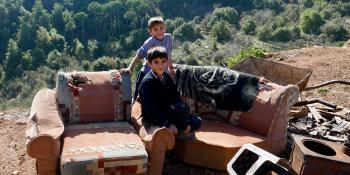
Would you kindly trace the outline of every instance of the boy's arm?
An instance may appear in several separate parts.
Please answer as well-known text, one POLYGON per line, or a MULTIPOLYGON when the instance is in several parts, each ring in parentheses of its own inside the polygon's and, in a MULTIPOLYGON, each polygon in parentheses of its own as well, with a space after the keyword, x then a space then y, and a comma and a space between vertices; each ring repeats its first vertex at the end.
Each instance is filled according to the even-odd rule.
POLYGON ((129 68, 127 68, 123 70, 122 69, 122 73, 127 72, 129 73, 133 71, 134 68, 142 58, 146 58, 147 57, 147 53, 148 49, 152 47, 152 43, 153 43, 151 39, 152 38, 150 38, 146 40, 142 46, 138 49, 136 54, 135 56, 128 67, 129 68))
POLYGON ((168 56, 168 63, 169 73, 172 79, 173 78, 175 77, 174 65, 173 67, 171 52, 172 52, 173 42, 172 35, 170 35, 170 44, 169 48, 170 46, 169 51, 170 49, 168 56))
POLYGON ((140 59, 139 54, 136 54, 135 56, 128 67, 128 68, 125 69, 124 72, 128 72, 128 73, 132 72, 134 68, 141 58, 140 59))
POLYGON ((159 105, 159 104, 163 103, 155 100, 154 96, 156 96, 160 94, 158 93, 153 90, 152 83, 151 81, 143 81, 139 88, 140 92, 139 90, 143 112, 145 112, 147 117, 149 117, 145 119, 147 120, 153 124, 160 126, 164 126, 169 127, 172 123, 166 118, 167 113, 165 111, 168 109, 161 109, 159 105))

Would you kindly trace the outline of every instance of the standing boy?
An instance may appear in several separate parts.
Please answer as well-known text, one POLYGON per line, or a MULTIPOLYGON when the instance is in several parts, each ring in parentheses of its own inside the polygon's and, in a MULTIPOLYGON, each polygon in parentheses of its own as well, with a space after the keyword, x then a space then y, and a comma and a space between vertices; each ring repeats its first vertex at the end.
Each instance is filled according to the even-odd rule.
POLYGON ((168 64, 167 61, 167 53, 165 48, 157 46, 150 49, 147 54, 147 63, 151 69, 145 76, 142 80, 138 90, 140 97, 142 109, 142 114, 145 120, 155 125, 162 127, 166 127, 170 129, 175 136, 181 130, 185 135, 190 133, 190 131, 195 130, 199 128, 201 124, 201 119, 194 115, 189 115, 189 107, 181 101, 180 97, 172 80, 169 74, 165 72, 168 64))
POLYGON ((148 30, 150 35, 151 35, 138 50, 137 53, 130 64, 129 67, 124 70, 124 72, 131 72, 139 61, 139 60, 144 59, 143 67, 142 68, 139 74, 136 83, 136 85, 133 99, 135 100, 138 94, 137 90, 141 82, 141 81, 146 74, 146 73, 150 71, 150 67, 146 64, 147 57, 147 53, 150 48, 157 46, 161 46, 165 48, 168 56, 167 67, 166 71, 168 72, 169 70, 170 75, 174 76, 173 64, 172 66, 171 55, 172 47, 173 43, 171 34, 167 33, 165 33, 166 29, 164 21, 161 17, 152 17, 148 22, 148 30))

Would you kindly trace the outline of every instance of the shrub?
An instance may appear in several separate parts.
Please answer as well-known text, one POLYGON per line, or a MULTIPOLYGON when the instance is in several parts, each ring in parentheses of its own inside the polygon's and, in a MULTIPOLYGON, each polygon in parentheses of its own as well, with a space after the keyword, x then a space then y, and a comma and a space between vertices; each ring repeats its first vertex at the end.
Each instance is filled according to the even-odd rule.
POLYGON ((266 50, 262 48, 253 47, 249 47, 249 48, 242 49, 240 52, 233 56, 228 58, 227 61, 227 67, 230 68, 231 68, 238 63, 243 60, 250 57, 256 57, 260 58, 265 56, 266 52, 266 50))
POLYGON ((219 42, 225 42, 231 39, 231 36, 227 22, 223 21, 217 21, 219 22, 215 23, 211 30, 210 34, 212 38, 219 42))
POLYGON ((260 28, 258 28, 257 33, 256 35, 258 39, 262 41, 266 41, 270 39, 271 37, 271 32, 269 28, 264 26, 260 28))
POLYGON ((255 33, 256 25, 252 19, 246 19, 248 20, 243 20, 241 30, 242 28, 242 31, 246 34, 253 35, 255 33))
POLYGON ((95 61, 94 61, 92 66, 94 71, 103 71, 113 69, 117 68, 116 67, 116 63, 115 59, 114 59, 111 57, 103 57, 99 58, 95 61))
POLYGON ((317 34, 317 36, 320 32, 320 26, 322 26, 325 22, 322 18, 316 11, 312 10, 305 10, 301 15, 300 19, 300 23, 299 24, 301 29, 304 33, 311 34, 317 34))
POLYGON ((271 36, 273 40, 277 41, 286 42, 290 40, 291 40, 292 36, 292 34, 288 29, 284 28, 278 28, 274 31, 273 32, 271 36))
POLYGON ((180 41, 193 41, 197 39, 200 36, 199 31, 192 22, 188 22, 186 23, 185 23, 180 26, 173 32, 174 38, 180 41))
POLYGON ((344 41, 348 39, 348 35, 349 35, 348 31, 339 23, 341 22, 330 22, 323 26, 321 30, 322 32, 322 33, 326 34, 327 38, 329 38, 330 41, 344 41))
POLYGON ((239 13, 232 7, 224 7, 222 8, 216 8, 211 16, 209 23, 209 28, 213 26, 217 21, 224 21, 228 22, 228 23, 233 25, 237 25, 239 20, 239 13))

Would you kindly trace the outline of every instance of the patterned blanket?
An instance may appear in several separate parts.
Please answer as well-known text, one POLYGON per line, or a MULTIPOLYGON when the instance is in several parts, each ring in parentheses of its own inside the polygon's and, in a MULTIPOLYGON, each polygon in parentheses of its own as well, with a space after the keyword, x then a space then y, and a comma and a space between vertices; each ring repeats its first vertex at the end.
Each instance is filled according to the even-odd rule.
POLYGON ((180 65, 176 71, 176 75, 175 80, 180 95, 192 98, 192 99, 212 105, 214 108, 221 109, 243 111, 247 111, 251 108, 252 104, 255 99, 257 95, 258 89, 258 84, 259 78, 255 76, 220 67, 212 66, 200 66, 180 65))

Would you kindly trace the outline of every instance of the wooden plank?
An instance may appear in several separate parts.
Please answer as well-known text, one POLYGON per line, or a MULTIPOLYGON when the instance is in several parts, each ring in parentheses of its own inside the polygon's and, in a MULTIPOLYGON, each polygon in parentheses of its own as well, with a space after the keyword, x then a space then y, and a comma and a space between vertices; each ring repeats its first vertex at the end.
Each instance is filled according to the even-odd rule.
POLYGON ((322 123, 328 120, 326 119, 320 115, 315 107, 316 106, 311 105, 307 105, 308 109, 309 107, 309 111, 310 111, 317 122, 318 123, 322 123))

